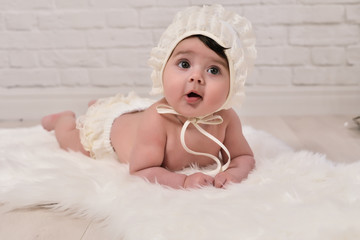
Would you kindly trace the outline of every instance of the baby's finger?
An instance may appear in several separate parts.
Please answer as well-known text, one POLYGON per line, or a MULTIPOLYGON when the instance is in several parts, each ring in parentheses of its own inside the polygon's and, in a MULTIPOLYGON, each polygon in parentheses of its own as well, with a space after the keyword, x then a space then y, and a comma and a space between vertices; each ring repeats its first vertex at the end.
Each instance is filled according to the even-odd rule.
POLYGON ((214 186, 217 188, 223 188, 225 185, 227 181, 227 179, 225 175, 220 175, 216 176, 214 183, 214 186))
POLYGON ((206 175, 204 177, 205 184, 208 185, 213 185, 214 183, 214 178, 210 176, 206 175))

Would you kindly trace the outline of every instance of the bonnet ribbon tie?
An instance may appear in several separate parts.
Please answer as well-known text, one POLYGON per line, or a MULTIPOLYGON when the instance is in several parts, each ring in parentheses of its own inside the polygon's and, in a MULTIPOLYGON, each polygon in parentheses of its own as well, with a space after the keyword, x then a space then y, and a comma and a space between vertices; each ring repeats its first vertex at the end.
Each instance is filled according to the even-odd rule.
MULTIPOLYGON (((229 166, 231 158, 230 159, 230 154, 228 150, 222 142, 199 126, 198 124, 217 125, 222 123, 223 121, 222 117, 218 115, 209 115, 204 117, 195 117, 187 119, 183 125, 181 131, 180 140, 183 147, 187 152, 191 154, 209 157, 217 163, 216 169, 206 172, 206 174, 211 175, 215 175, 220 172, 225 171, 229 166), (222 166, 221 162, 218 157, 208 153, 203 153, 194 151, 188 148, 185 142, 185 133, 190 123, 193 124, 198 131, 213 141, 217 144, 224 150, 227 155, 228 159, 226 163, 222 166)), ((170 106, 163 104, 156 107, 158 114, 172 114, 182 116, 177 112, 170 106)))

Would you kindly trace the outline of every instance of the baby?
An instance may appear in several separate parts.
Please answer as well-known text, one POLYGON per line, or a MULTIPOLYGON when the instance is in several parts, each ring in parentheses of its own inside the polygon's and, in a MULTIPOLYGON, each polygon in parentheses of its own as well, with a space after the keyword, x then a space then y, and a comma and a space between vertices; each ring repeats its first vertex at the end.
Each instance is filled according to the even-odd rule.
POLYGON ((97 159, 113 156, 123 163, 128 163, 131 174, 143 177, 150 181, 174 188, 194 188, 208 186, 223 187, 232 182, 237 183, 245 179, 254 167, 255 163, 252 151, 243 135, 241 123, 236 113, 231 107, 242 100, 244 83, 249 69, 256 55, 255 42, 251 29, 251 25, 246 19, 226 10, 220 5, 199 7, 190 7, 178 13, 171 24, 163 34, 157 47, 152 50, 149 63, 153 68, 153 86, 152 93, 162 93, 164 97, 155 102, 130 94, 126 97, 121 95, 98 100, 90 106, 86 114, 76 120, 74 112, 68 111, 47 116, 42 119, 42 125, 47 131, 55 130, 55 134, 61 148, 78 151, 97 159), (213 165, 215 160, 216 167, 209 171, 201 171, 188 175, 178 173, 182 169, 195 165, 201 168, 213 165))

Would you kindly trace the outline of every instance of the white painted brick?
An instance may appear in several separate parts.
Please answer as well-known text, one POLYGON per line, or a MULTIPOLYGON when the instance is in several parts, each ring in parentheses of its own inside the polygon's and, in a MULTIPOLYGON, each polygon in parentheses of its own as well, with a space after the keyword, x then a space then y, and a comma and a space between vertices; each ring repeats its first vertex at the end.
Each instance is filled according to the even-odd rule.
POLYGON ((180 1, 174 0, 170 1, 172 0, 157 0, 156 2, 156 6, 161 6, 159 7, 166 6, 172 6, 170 7, 179 6, 186 7, 190 5, 192 5, 190 0, 184 0, 180 1))
POLYGON ((146 68, 150 68, 149 63, 148 65, 148 61, 150 57, 150 48, 145 48, 147 49, 139 49, 138 55, 139 57, 139 67, 146 68))
MULTIPOLYGON (((67 30, 65 31, 60 31, 46 32, 45 36, 42 36, 42 38, 45 38, 45 41, 49 41, 50 39, 50 43, 46 43, 53 48, 71 48, 69 49, 76 48, 82 48, 86 46, 87 45, 86 36, 86 32, 67 30)), ((42 49, 40 48, 42 47, 37 44, 36 43, 33 47, 42 49)), ((30 48, 32 46, 31 42, 30 44, 30 48)))
POLYGON ((105 9, 113 8, 112 9, 116 8, 121 9, 125 7, 130 7, 128 6, 135 7, 150 7, 156 5, 156 0, 120 0, 89 0, 90 6, 91 6, 98 9, 106 8, 105 9))
POLYGON ((0 48, 19 49, 31 49, 29 50, 38 49, 61 48, 83 48, 87 45, 85 32, 75 31, 52 31, 30 32, 26 32, 12 32, 0 33, 0 48))
POLYGON ((259 85, 266 85, 270 86, 277 85, 290 85, 291 83, 292 77, 292 73, 290 68, 282 67, 259 67, 258 69, 258 73, 256 83, 259 85))
MULTIPOLYGON (((346 7, 346 15, 348 20, 351 21, 358 23, 360 23, 360 5, 351 5, 346 7)), ((358 2, 359 4, 359 1, 358 2)))
POLYGON ((297 8, 293 9, 292 14, 297 15, 302 15, 302 17, 300 17, 301 21, 299 22, 308 23, 339 23, 343 21, 344 21, 345 15, 345 10, 344 6, 340 5, 332 5, 324 6, 318 5, 320 6, 307 6, 301 7, 301 11, 300 13, 295 9, 297 8))
POLYGON ((54 46, 52 40, 52 33, 46 32, 30 32, 16 33, 14 32, 10 37, 10 46, 11 48, 20 49, 18 48, 32 49, 51 48, 54 46))
POLYGON ((23 13, 14 13, 6 14, 5 16, 6 28, 10 30, 30 30, 34 28, 34 25, 35 27, 37 23, 36 19, 36 15, 32 13, 27 13, 21 12, 23 13))
POLYGON ((2 68, 9 67, 9 61, 8 52, 6 51, 0 51, 0 68, 2 68))
POLYGON ((346 57, 345 50, 344 48, 328 47, 320 47, 322 48, 317 47, 312 49, 312 59, 314 64, 319 65, 341 65, 345 64, 346 60, 345 62, 346 57))
POLYGON ((162 29, 154 29, 152 30, 153 40, 154 43, 153 46, 150 47, 155 47, 155 45, 157 45, 161 36, 165 30, 165 28, 160 28, 162 29))
POLYGON ((289 47, 286 46, 282 47, 258 47, 258 59, 256 60, 257 64, 262 65, 304 65, 310 62, 310 51, 308 48, 300 47, 289 47))
POLYGON ((157 8, 145 9, 140 11, 140 23, 141 27, 150 28, 160 28, 158 27, 164 28, 168 26, 171 22, 177 12, 183 8, 181 7, 177 7, 179 8, 157 8))
POLYGON ((264 4, 275 4, 279 5, 284 4, 293 4, 298 2, 298 0, 262 0, 261 2, 264 4))
POLYGON ((303 6, 297 5, 279 6, 275 6, 264 5, 260 6, 250 6, 244 8, 244 15, 248 17, 252 22, 254 24, 288 24, 311 23, 338 23, 344 20, 344 14, 345 10, 343 6, 333 5, 335 6, 303 6))
POLYGON ((124 68, 135 68, 140 66, 144 66, 147 61, 144 57, 143 53, 136 49, 121 49, 117 50, 111 50, 107 53, 109 65, 116 66, 124 68))
POLYGON ((259 77, 259 66, 256 64, 253 69, 249 72, 248 71, 248 75, 245 83, 246 86, 251 86, 256 85, 257 80, 259 77))
POLYGON ((360 65, 360 46, 352 46, 347 49, 347 59, 348 63, 353 64, 360 65))
POLYGON ((0 10, 0 30, 3 30, 4 28, 5 23, 4 22, 4 15, 0 10))
POLYGON ((29 87, 42 88, 60 86, 83 88, 100 86, 108 89, 114 86, 132 88, 136 91, 140 89, 151 88, 151 70, 147 63, 151 48, 156 45, 160 36, 171 21, 178 10, 190 5, 221 3, 227 8, 252 20, 257 39, 258 57, 255 68, 249 75, 246 85, 261 86, 286 86, 291 85, 295 88, 299 85, 339 86, 343 85, 360 86, 360 0, 224 0, 220 1, 210 0, 186 0, 182 1, 172 0, 0 0, 0 87, 23 88, 29 87))
POLYGON ((40 9, 52 9, 53 7, 53 2, 48 0, 4 0, 0 0, 0 9, 7 10, 21 10, 40 9))
POLYGON ((91 83, 95 86, 150 86, 151 82, 150 75, 151 73, 149 69, 91 69, 89 73, 91 83))
POLYGON ((86 47, 87 44, 85 32, 75 31, 51 31, 31 32, 25 31, 27 32, 0 32, 0 48, 15 49, 27 49, 31 50, 36 49, 62 48, 81 48, 86 47))
POLYGON ((152 36, 151 31, 135 29, 122 29, 120 30, 108 30, 90 31, 88 34, 88 42, 90 47, 95 48, 102 48, 123 47, 130 47, 149 46, 153 46, 152 36))
POLYGON ((254 30, 256 37, 256 45, 259 46, 268 46, 279 45, 283 45, 287 44, 288 35, 288 31, 286 26, 265 26, 267 27, 261 26, 254 26, 254 30))
POLYGON ((54 1, 56 8, 65 9, 82 9, 87 8, 89 7, 88 0, 54 0, 54 1))
POLYGON ((5 87, 35 87, 44 86, 48 87, 53 86, 59 86, 60 83, 58 73, 56 70, 43 70, 33 69, 29 70, 21 69, 9 69, 5 70, 0 70, 0 86, 5 87))
POLYGON ((59 14, 50 13, 52 14, 44 13, 43 14, 39 14, 37 18, 38 18, 38 23, 40 31, 41 30, 60 29, 65 27, 63 26, 59 16, 57 15, 59 14))
POLYGON ((92 11, 94 12, 85 11, 84 12, 64 13, 61 18, 65 25, 65 26, 69 26, 71 28, 80 29, 99 28, 103 28, 105 25, 105 14, 102 12, 92 11))
POLYGON ((3 49, 7 49, 9 48, 8 37, 9 39, 8 34, 9 33, 3 32, 5 31, 0 31, 0 50, 3 49))
POLYGON ((85 69, 63 69, 60 71, 60 75, 61 83, 66 86, 86 86, 90 84, 89 76, 88 75, 88 71, 85 69))
POLYGON ((191 4, 194 5, 213 4, 231 5, 235 5, 250 4, 257 4, 262 2, 262 0, 221 0, 219 3, 219 0, 205 0, 207 1, 201 0, 190 0, 191 4))
POLYGON ((306 4, 331 4, 335 3, 342 4, 351 3, 349 4, 353 3, 357 3, 360 1, 358 0, 298 0, 298 2, 306 4))
POLYGON ((5 32, 0 32, 0 49, 26 49, 25 45, 28 40, 27 38, 29 34, 30 33, 15 32, 3 31, 5 32))
POLYGON ((138 12, 134 9, 129 8, 127 9, 120 9, 116 11, 112 11, 107 13, 107 22, 110 27, 119 27, 123 28, 128 27, 135 27, 139 26, 139 16, 138 12))
MULTIPOLYGON (((146 67, 148 68, 142 68, 138 70, 140 70, 139 75, 136 79, 135 84, 138 86, 144 86, 149 87, 149 92, 150 92, 152 84, 151 75, 152 69, 149 68, 151 67, 146 67)), ((135 73, 129 72, 132 74, 137 74, 137 71, 133 72, 135 73)))
POLYGON ((4 17, 2 12, 0 12, 0 30, 4 29, 4 17))
POLYGON ((60 13, 55 14, 53 13, 47 14, 43 14, 39 15, 38 19, 39 23, 39 28, 44 30, 63 29, 82 29, 101 28, 105 27, 105 15, 103 12, 99 12, 93 11, 95 12, 85 11, 78 11, 74 12, 70 12, 60 13))
POLYGON ((297 85, 358 85, 360 82, 360 66, 356 67, 303 67, 295 68, 294 73, 294 78, 293 83, 297 85))
POLYGON ((131 68, 136 67, 145 68, 149 68, 148 61, 150 57, 150 49, 152 48, 146 47, 145 48, 123 49, 119 49, 113 50, 115 49, 108 50, 107 55, 108 62, 110 66, 115 66, 125 68, 131 68))
POLYGON ((10 51, 10 55, 9 53, 10 59, 10 65, 11 67, 20 68, 33 68, 38 66, 38 58, 37 53, 33 51, 16 50, 14 51, 10 51))
POLYGON ((360 31, 359 30, 359 26, 353 25, 308 25, 306 26, 294 26, 290 27, 290 43, 297 45, 316 45, 314 46, 323 45, 344 45, 353 44, 359 42, 360 31))
POLYGON ((57 50, 55 51, 42 51, 40 54, 40 61, 42 66, 47 67, 55 68, 78 67, 91 67, 89 68, 104 67, 106 64, 106 56, 104 52, 100 50, 57 50))

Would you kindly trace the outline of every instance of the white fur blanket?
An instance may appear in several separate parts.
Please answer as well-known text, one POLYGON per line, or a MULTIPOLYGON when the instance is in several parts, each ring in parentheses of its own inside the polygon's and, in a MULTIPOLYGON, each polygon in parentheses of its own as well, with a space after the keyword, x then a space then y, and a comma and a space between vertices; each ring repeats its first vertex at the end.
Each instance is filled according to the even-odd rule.
POLYGON ((38 126, 30 128, 10 129, 0 129, 0 212, 31 206, 45 204, 57 211, 67 211, 93 219, 102 219, 110 239, 146 240, 191 240, 276 239, 323 240, 360 239, 360 161, 350 164, 335 164, 329 161, 322 155, 305 151, 295 152, 269 134, 245 127, 244 132, 255 153, 257 161, 256 168, 244 182, 233 185, 225 190, 210 187, 191 191, 167 189, 158 185, 148 183, 127 173, 127 166, 112 160, 93 160, 77 153, 62 151, 57 145, 53 133, 49 133, 38 126))

